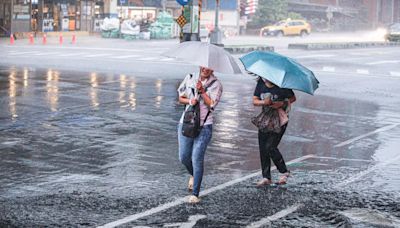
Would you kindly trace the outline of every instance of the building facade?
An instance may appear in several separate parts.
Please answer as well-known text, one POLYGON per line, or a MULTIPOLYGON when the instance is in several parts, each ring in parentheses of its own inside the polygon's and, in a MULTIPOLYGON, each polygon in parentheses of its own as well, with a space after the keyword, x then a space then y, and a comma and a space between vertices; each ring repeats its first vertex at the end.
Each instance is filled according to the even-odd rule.
POLYGON ((314 27, 328 27, 332 30, 344 30, 367 29, 372 29, 388 25, 396 22, 400 22, 400 0, 289 0, 289 11, 295 12, 299 13, 314 24, 314 27))
POLYGON ((117 0, 0 0, 0 34, 5 35, 28 32, 43 32, 76 31, 86 31, 90 32, 94 31, 95 24, 96 20, 102 19, 105 17, 116 17, 117 0))

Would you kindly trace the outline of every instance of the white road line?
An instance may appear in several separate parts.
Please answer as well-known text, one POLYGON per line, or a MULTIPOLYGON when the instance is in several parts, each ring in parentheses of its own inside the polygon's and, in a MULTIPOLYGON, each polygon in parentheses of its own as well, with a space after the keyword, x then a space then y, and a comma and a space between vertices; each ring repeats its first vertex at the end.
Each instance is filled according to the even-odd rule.
POLYGON ((342 161, 342 160, 345 161, 357 161, 364 162, 368 162, 372 163, 377 161, 362 159, 352 159, 344 158, 332 157, 320 156, 316 156, 313 158, 324 159, 328 159, 342 161))
POLYGON ((384 60, 382 61, 378 61, 374 62, 366 63, 366 65, 376 65, 390 63, 400 63, 400 60, 384 60))
POLYGON ((58 54, 62 54, 59 52, 44 52, 40 53, 33 54, 31 55, 38 56, 53 55, 58 54))
POLYGON ((400 77, 400 72, 395 72, 391 71, 390 74, 391 76, 400 77))
POLYGON ((357 74, 363 74, 368 75, 369 74, 369 70, 361 69, 357 69, 356 73, 357 71, 357 74))
POLYGON ((331 67, 325 66, 322 68, 322 71, 331 72, 335 72, 335 67, 331 67))
POLYGON ((160 61, 172 61, 176 59, 173 58, 162 58, 164 59, 160 59, 160 61))
POLYGON ((327 58, 336 56, 337 55, 329 54, 317 54, 313 55, 309 55, 294 57, 296 59, 301 59, 316 58, 327 58))
POLYGON ((87 54, 87 52, 75 52, 77 53, 72 53, 64 54, 56 55, 59 57, 69 57, 83 55, 87 54))
POLYGON ((146 57, 144 58, 140 58, 136 60, 143 61, 147 61, 156 60, 159 58, 155 57, 146 57))
POLYGON ((138 57, 141 55, 124 55, 120 56, 115 56, 110 58, 117 59, 124 59, 129 58, 138 57))
POLYGON ((34 51, 29 51, 27 52, 18 52, 8 54, 10 55, 22 55, 29 54, 40 53, 42 52, 34 51))
POLYGON ((396 127, 400 125, 400 124, 393 124, 375 130, 371 132, 358 136, 338 144, 333 147, 341 147, 352 143, 363 138, 382 132, 387 131, 396 127))
POLYGON ((376 165, 349 178, 345 180, 334 186, 335 188, 339 188, 343 187, 343 186, 355 181, 360 178, 376 170, 382 168, 380 167, 385 167, 390 164, 395 162, 398 160, 400 160, 400 155, 393 159, 380 163, 376 165))
POLYGON ((94 55, 91 55, 81 56, 87 58, 101 57, 108 56, 112 54, 92 54, 94 55))
MULTIPOLYGON (((98 227, 101 228, 111 228, 134 221, 147 216, 163 211, 176 206, 182 204, 186 202, 189 196, 185 197, 181 197, 171 202, 163 204, 157 207, 132 215, 126 217, 116 221, 108 223, 98 227)), ((202 192, 201 196, 204 196, 233 185, 260 175, 259 171, 242 177, 237 179, 232 180, 220 185, 207 189, 202 192)), ((287 164, 291 164, 295 163, 314 157, 314 155, 307 155, 287 162, 287 164)))
POLYGON ((269 216, 251 224, 245 227, 249 228, 256 228, 268 225, 273 221, 277 220, 286 216, 294 212, 304 205, 300 204, 297 204, 285 209, 278 212, 273 215, 269 216))

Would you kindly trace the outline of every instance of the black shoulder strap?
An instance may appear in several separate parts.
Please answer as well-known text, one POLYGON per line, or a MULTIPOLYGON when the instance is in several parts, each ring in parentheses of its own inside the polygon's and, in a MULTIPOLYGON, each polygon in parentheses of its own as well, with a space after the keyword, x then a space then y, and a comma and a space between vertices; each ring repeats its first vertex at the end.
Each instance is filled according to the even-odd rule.
MULTIPOLYGON (((214 80, 208 84, 205 88, 205 90, 206 92, 208 88, 212 86, 212 84, 213 84, 218 80, 216 79, 214 80)), ((205 118, 203 125, 205 124, 208 117, 211 111, 210 109, 209 109, 205 118)))
POLYGON ((207 89, 213 85, 217 80, 216 78, 215 80, 211 81, 205 88, 206 92, 207 90, 207 89))

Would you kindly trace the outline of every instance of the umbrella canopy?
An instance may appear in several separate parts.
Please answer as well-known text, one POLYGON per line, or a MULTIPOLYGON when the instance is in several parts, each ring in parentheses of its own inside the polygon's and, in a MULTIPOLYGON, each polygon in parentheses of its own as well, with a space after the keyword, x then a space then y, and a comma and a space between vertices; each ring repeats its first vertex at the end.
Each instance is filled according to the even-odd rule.
POLYGON ((240 58, 246 70, 250 72, 258 75, 270 81, 276 85, 282 88, 294 89, 305 92, 312 95, 314 94, 314 92, 318 87, 319 82, 316 78, 313 72, 300 64, 294 60, 288 57, 272 52, 254 51, 250 53, 245 55, 240 58))
POLYGON ((241 72, 239 67, 232 56, 226 51, 222 48, 212 44, 203 42, 195 41, 189 41, 187 42, 183 42, 166 52, 161 55, 176 58, 183 61, 196 65, 206 67, 212 69, 216 72, 228 74, 240 74, 241 72))

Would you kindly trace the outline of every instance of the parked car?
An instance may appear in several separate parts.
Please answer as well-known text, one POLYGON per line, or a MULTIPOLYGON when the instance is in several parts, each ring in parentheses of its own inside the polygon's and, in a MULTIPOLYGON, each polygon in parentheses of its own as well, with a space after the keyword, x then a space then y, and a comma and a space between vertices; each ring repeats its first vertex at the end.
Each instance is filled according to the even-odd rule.
POLYGON ((400 23, 395 23, 391 25, 390 25, 388 29, 386 34, 385 35, 385 40, 393 42, 399 42, 400 40, 400 23))
POLYGON ((307 35, 311 33, 311 27, 309 23, 308 23, 304 20, 294 20, 286 19, 288 20, 284 20, 280 21, 273 25, 263 27, 260 31, 260 35, 263 36, 291 36, 296 35, 303 36, 307 35))

